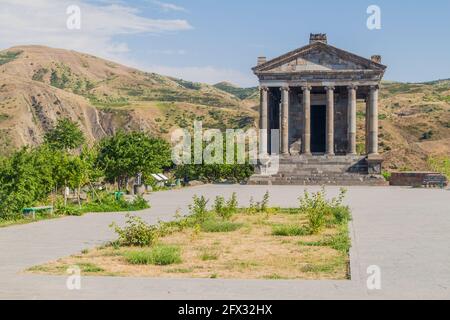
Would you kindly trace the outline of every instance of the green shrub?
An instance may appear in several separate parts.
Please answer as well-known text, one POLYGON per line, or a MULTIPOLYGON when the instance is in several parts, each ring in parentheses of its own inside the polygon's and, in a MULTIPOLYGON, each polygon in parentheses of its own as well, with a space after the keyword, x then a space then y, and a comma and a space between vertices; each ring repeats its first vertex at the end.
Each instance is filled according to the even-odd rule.
POLYGON ((185 165, 177 166, 175 173, 175 176, 186 181, 191 181, 198 180, 211 183, 215 182, 230 181, 236 183, 246 182, 254 173, 254 166, 250 164, 203 164, 199 165, 193 164, 185 165))
POLYGON ((121 245, 126 246, 139 246, 141 247, 154 245, 157 240, 159 235, 158 231, 158 227, 150 225, 145 222, 140 218, 135 216, 127 215, 127 220, 124 228, 119 228, 116 224, 112 224, 112 226, 119 237, 118 241, 121 245))
POLYGON ((387 171, 383 171, 382 174, 386 181, 390 181, 392 174, 392 173, 387 171))
POLYGON ((342 188, 338 197, 330 200, 326 200, 326 193, 324 188, 320 191, 311 195, 305 190, 304 196, 300 198, 300 208, 302 212, 306 214, 308 221, 308 228, 312 234, 318 234, 325 226, 327 222, 333 224, 339 221, 344 222, 347 214, 351 214, 341 206, 346 194, 346 190, 342 188))
POLYGON ((208 220, 201 225, 201 229, 203 232, 214 233, 220 233, 233 232, 243 227, 243 225, 239 223, 233 223, 228 221, 208 220))
POLYGON ((299 244, 303 246, 320 247, 330 247, 336 250, 345 253, 349 253, 351 246, 351 240, 349 236, 347 226, 342 226, 339 230, 338 234, 331 236, 327 236, 323 239, 318 241, 312 242, 299 242, 299 244))
POLYGON ((236 213, 238 210, 238 204, 239 206, 237 199, 237 194, 234 192, 231 197, 227 203, 227 207, 231 212, 236 213))
POLYGON ((131 203, 122 198, 116 199, 114 195, 110 194, 103 194, 97 199, 93 201, 83 204, 82 209, 83 212, 115 212, 138 211, 150 208, 148 202, 141 196, 137 196, 131 203))
POLYGON ((264 213, 268 211, 269 205, 270 195, 268 191, 267 191, 264 196, 262 201, 260 205, 260 212, 264 212, 264 213))
POLYGON ((332 216, 333 218, 331 222, 331 225, 338 225, 347 224, 351 219, 351 212, 349 207, 347 206, 337 206, 331 208, 332 216))
POLYGON ((220 216, 224 215, 225 211, 225 201, 224 197, 220 196, 217 196, 214 203, 213 209, 215 213, 219 216, 220 216))
POLYGON ((272 234, 272 235, 277 236, 289 237, 294 236, 302 236, 309 235, 311 232, 307 229, 309 228, 293 225, 284 225, 280 226, 277 226, 273 227, 272 234))
POLYGON ((162 266, 176 264, 178 264, 182 262, 180 250, 178 247, 170 246, 158 246, 152 249, 152 264, 162 266))
POLYGON ((234 192, 232 196, 226 203, 224 198, 220 196, 216 197, 215 202, 213 207, 213 211, 220 217, 224 220, 230 220, 233 215, 237 213, 238 209, 238 205, 236 192, 235 194, 234 192))
POLYGON ((152 264, 152 256, 151 251, 130 251, 125 254, 125 258, 128 263, 135 265, 148 265, 152 264))
POLYGON ((125 254, 125 258, 128 263, 138 265, 152 265, 165 266, 174 264, 178 264, 182 262, 180 250, 178 247, 161 245, 155 247, 150 250, 132 251, 125 254))
POLYGON ((270 196, 269 192, 266 192, 261 202, 256 202, 255 204, 253 197, 250 200, 250 202, 247 212, 251 214, 258 213, 268 213, 269 211, 269 204, 270 196))
POLYGON ((195 221, 201 223, 207 220, 210 216, 210 214, 207 209, 207 205, 209 201, 204 196, 198 197, 199 196, 194 196, 193 200, 193 204, 189 205, 190 214, 195 221))
POLYGON ((83 214, 82 210, 78 207, 72 206, 64 206, 66 207, 57 208, 56 210, 56 214, 60 215, 73 216, 82 216, 83 214))

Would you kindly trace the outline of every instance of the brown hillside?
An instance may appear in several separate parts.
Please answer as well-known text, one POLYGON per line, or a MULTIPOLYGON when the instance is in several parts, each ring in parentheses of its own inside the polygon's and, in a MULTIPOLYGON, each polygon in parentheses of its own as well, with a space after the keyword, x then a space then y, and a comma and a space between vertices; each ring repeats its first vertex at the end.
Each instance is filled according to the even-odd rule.
POLYGON ((67 117, 79 122, 89 140, 94 141, 121 128, 127 130, 147 130, 159 135, 166 136, 175 127, 190 125, 194 119, 203 120, 206 127, 223 127, 238 124, 253 126, 254 112, 238 98, 231 94, 211 86, 144 72, 89 55, 76 52, 39 46, 23 46, 0 51, 0 143, 1 153, 5 154, 22 145, 35 145, 41 142, 45 131, 52 127, 58 118, 67 117))

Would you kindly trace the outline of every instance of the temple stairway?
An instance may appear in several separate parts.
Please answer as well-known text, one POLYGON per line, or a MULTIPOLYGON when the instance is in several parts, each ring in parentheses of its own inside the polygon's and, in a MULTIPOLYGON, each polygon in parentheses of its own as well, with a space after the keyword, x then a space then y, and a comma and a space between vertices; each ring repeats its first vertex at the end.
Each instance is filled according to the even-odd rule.
POLYGON ((279 160, 279 169, 271 175, 257 174, 251 177, 249 181, 249 185, 326 185, 349 186, 384 186, 388 184, 382 176, 367 174, 368 170, 367 162, 365 157, 356 156, 283 156, 279 160))

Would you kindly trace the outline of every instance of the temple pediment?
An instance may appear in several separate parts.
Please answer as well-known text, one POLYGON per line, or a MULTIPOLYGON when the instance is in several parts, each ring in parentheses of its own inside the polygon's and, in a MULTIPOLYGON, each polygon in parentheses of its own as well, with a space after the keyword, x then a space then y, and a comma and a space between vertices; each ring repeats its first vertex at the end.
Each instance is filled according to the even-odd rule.
POLYGON ((262 63, 252 70, 257 74, 287 74, 291 73, 320 72, 337 72, 341 71, 345 72, 352 71, 358 72, 363 71, 377 71, 383 73, 386 67, 381 64, 334 47, 322 42, 316 42, 309 45, 291 52, 267 62, 262 63))

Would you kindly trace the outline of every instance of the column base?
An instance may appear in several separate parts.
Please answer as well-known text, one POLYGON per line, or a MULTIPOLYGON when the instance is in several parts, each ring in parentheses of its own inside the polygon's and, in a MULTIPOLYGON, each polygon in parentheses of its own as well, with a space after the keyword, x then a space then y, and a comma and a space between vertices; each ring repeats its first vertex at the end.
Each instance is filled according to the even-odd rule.
POLYGON ((367 156, 368 172, 368 174, 381 175, 382 173, 382 164, 384 160, 383 159, 378 153, 372 153, 367 156))

